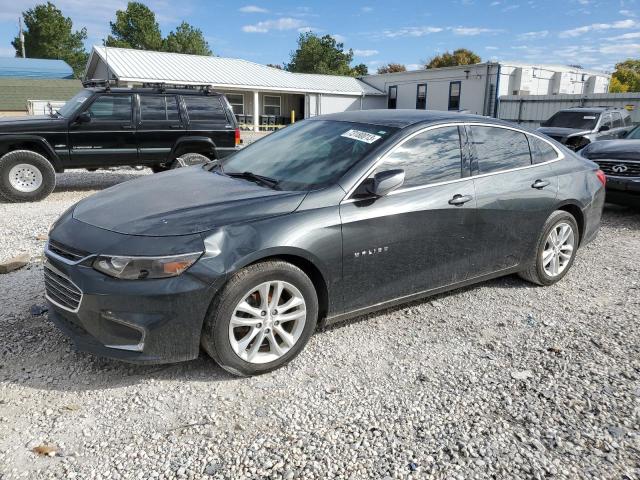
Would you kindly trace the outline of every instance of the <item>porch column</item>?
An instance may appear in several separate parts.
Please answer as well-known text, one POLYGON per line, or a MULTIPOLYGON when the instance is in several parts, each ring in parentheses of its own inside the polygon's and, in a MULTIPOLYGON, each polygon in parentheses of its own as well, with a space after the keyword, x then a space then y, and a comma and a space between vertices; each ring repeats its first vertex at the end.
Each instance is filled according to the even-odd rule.
POLYGON ((259 114, 260 110, 259 105, 259 92, 254 90, 253 95, 253 117, 254 131, 257 132, 259 131, 260 116, 259 114))

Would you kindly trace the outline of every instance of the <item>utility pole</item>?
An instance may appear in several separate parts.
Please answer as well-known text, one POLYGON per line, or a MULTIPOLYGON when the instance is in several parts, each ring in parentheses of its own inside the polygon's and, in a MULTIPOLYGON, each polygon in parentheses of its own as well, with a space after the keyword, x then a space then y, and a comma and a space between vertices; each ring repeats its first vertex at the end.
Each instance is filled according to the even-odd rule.
POLYGON ((21 46, 22 59, 26 57, 25 52, 25 44, 24 35, 22 27, 22 17, 19 17, 19 38, 21 46))

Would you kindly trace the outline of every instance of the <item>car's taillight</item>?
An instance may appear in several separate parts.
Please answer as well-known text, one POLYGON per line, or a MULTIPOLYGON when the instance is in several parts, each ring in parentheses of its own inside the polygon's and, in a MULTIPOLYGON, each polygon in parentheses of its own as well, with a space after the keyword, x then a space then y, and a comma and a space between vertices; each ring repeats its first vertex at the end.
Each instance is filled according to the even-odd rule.
POLYGON ((237 128, 235 130, 235 145, 236 147, 240 145, 240 130, 241 129, 237 128))
POLYGON ((604 187, 606 184, 606 176, 604 172, 602 170, 598 169, 597 171, 596 169, 596 175, 598 179, 602 184, 604 187))

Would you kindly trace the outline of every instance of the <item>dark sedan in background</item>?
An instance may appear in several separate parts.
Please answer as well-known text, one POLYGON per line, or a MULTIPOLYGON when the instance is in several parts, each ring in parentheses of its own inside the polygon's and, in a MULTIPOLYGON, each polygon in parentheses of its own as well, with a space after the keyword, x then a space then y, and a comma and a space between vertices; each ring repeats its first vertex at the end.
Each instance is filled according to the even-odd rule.
POLYGON ((604 175, 596 165, 546 138, 498 120, 464 114, 407 110, 371 110, 322 116, 300 122, 272 134, 216 164, 180 169, 120 184, 84 200, 67 211, 52 227, 46 249, 45 284, 51 319, 72 338, 79 349, 132 362, 172 362, 197 358, 201 346, 224 368, 238 376, 265 373, 286 364, 300 352, 319 322, 330 323, 514 272, 537 285, 551 285, 567 275, 579 247, 590 241, 598 231, 604 199, 604 175))
POLYGON ((609 202, 635 206, 640 206, 640 126, 637 126, 622 138, 617 140, 606 140, 594 142, 587 146, 580 152, 583 157, 591 160, 598 164, 607 177, 606 198, 609 202))

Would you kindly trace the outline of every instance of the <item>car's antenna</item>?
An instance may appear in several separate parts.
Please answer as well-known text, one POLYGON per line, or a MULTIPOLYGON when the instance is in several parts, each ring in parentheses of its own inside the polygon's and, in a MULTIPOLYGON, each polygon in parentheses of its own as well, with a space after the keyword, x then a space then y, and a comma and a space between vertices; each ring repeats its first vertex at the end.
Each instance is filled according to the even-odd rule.
POLYGON ((111 75, 110 68, 108 60, 108 48, 105 41, 104 45, 105 53, 105 61, 107 69, 107 75, 106 90, 109 91, 110 89, 110 85, 111 75))

